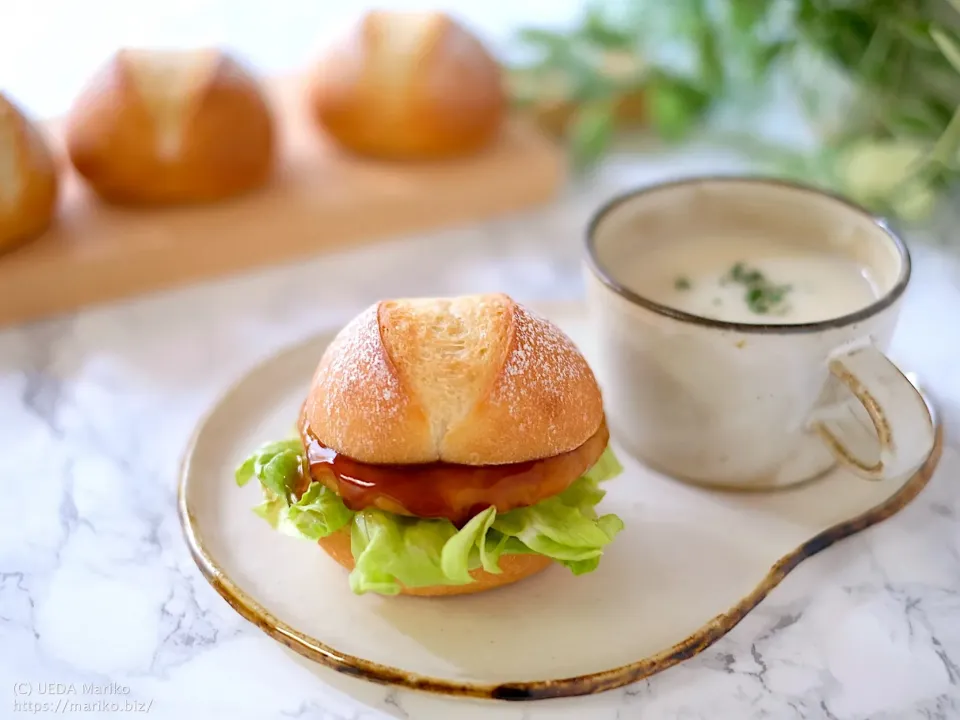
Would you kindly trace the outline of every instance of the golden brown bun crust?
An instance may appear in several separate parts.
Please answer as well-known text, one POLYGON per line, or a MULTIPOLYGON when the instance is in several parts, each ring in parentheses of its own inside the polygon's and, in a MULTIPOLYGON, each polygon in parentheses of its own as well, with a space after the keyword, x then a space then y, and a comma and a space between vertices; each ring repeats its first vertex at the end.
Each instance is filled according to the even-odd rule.
POLYGON ((575 344, 554 325, 499 293, 448 298, 424 298, 381 301, 360 314, 341 331, 321 357, 303 408, 303 417, 321 443, 357 461, 376 464, 406 464, 442 461, 470 465, 507 464, 550 457, 576 449, 596 433, 603 420, 602 396, 593 373, 575 344))
POLYGON ((11 249, 40 235, 49 227, 55 213, 59 189, 57 170, 51 150, 38 129, 13 102, 0 93, 0 251, 11 249))
POLYGON ((121 50, 101 69, 77 98, 67 118, 66 141, 70 160, 94 191, 107 201, 119 204, 156 205, 212 202, 251 190, 266 183, 273 170, 276 143, 274 121, 257 81, 234 59, 218 50, 155 52, 121 50))
POLYGON ((412 160, 448 158, 470 154, 487 145, 498 132, 507 103, 500 65, 472 33, 443 13, 404 13, 388 11, 371 11, 338 42, 332 44, 320 62, 309 90, 309 103, 317 123, 340 145, 355 153, 379 158, 412 160))
MULTIPOLYGON (((502 556, 499 561, 501 574, 493 574, 480 569, 472 571, 471 575, 476 582, 465 585, 442 585, 409 589, 404 587, 399 594, 426 597, 459 595, 470 594, 490 590, 519 581, 543 571, 553 563, 547 556, 535 554, 529 555, 510 555, 502 556)), ((349 530, 343 529, 318 541, 319 545, 338 563, 348 570, 352 570, 354 566, 349 530)))

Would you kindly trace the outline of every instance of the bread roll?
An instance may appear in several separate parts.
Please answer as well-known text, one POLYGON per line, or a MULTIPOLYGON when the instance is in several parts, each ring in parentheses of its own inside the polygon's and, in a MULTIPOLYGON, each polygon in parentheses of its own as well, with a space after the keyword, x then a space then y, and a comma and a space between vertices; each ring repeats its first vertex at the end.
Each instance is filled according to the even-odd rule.
POLYGON ((11 249, 40 235, 48 228, 55 213, 59 187, 57 170, 52 153, 40 131, 13 102, 0 93, 0 251, 11 249))
MULTIPOLYGON (((514 583, 543 571, 552 564, 552 560, 544 555, 534 554, 506 555, 499 559, 500 574, 490 573, 478 568, 470 573, 476 582, 464 585, 443 585, 401 589, 400 594, 415 596, 447 596, 477 593, 514 583)), ((354 566, 349 529, 342 529, 318 541, 320 547, 330 555, 335 561, 348 570, 352 570, 354 566)))
POLYGON ((352 152, 377 158, 407 160, 450 158, 474 153, 488 144, 497 133, 507 104, 499 64, 472 33, 443 13, 409 13, 377 11, 368 13, 348 34, 332 45, 321 59, 309 90, 309 102, 318 124, 338 143, 352 152))
POLYGON ((319 442, 357 461, 369 463, 423 463, 439 461, 469 465, 507 464, 550 457, 578 448, 597 432, 604 418, 601 395, 594 375, 575 344, 552 324, 500 294, 446 298, 381 301, 358 316, 341 331, 320 358, 302 413, 319 442))
POLYGON ((112 203, 154 205, 210 202, 243 193, 266 183, 274 166, 275 126, 269 107, 255 79, 233 58, 217 50, 159 51, 123 49, 113 56, 78 96, 68 116, 66 134, 68 153, 75 168, 102 198, 112 203))

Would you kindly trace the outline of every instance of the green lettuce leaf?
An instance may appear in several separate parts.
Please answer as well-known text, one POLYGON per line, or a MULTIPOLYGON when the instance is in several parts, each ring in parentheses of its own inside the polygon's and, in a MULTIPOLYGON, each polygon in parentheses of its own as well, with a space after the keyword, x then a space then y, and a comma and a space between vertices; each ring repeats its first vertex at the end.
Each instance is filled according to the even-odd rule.
POLYGON ((623 472, 623 467, 612 450, 608 445, 596 463, 586 472, 584 476, 596 483, 603 482, 615 478, 623 472))
POLYGON ((318 540, 341 529, 353 519, 354 513, 343 504, 341 498, 323 484, 318 482, 313 482, 299 500, 291 504, 287 512, 287 519, 300 534, 307 539, 318 540))
POLYGON ((254 512, 267 521, 273 528, 291 536, 317 540, 342 528, 351 521, 353 514, 336 494, 321 483, 311 482, 307 489, 299 499, 294 499, 293 494, 295 488, 302 483, 304 475, 308 470, 301 443, 296 439, 267 443, 258 448, 235 472, 235 481, 242 487, 255 477, 260 481, 264 501, 254 508, 254 512))
POLYGON ((355 560, 355 567, 349 578, 351 589, 358 594, 369 592, 392 595, 399 593, 401 586, 414 587, 469 584, 473 581, 470 571, 480 568, 495 574, 500 574, 499 559, 506 554, 530 554, 532 550, 516 539, 492 529, 491 525, 496 516, 495 508, 491 507, 472 518, 459 532, 449 520, 424 520, 394 515, 377 509, 368 509, 358 514, 351 529, 351 547, 355 560))
POLYGON ((469 572, 471 565, 480 564, 486 571, 499 574, 500 570, 497 562, 503 543, 491 543, 491 548, 487 547, 488 534, 496 515, 495 507, 490 507, 474 517, 458 532, 445 542, 441 551, 440 566, 444 576, 456 583, 471 583, 469 572))
POLYGON ((278 528, 285 513, 288 506, 286 502, 280 497, 273 496, 265 499, 261 504, 254 507, 253 511, 268 522, 274 529, 278 528))
POLYGON ((296 439, 266 443, 258 448, 235 472, 235 480, 239 486, 243 486, 254 477, 258 478, 265 490, 269 490, 274 497, 281 497, 289 500, 293 490, 305 471, 305 461, 301 443, 296 439))
POLYGON ((444 574, 441 563, 444 546, 457 534, 456 528, 447 520, 422 520, 394 515, 377 509, 366 509, 358 514, 351 528, 351 548, 356 564, 349 578, 352 591, 358 594, 372 591, 384 594, 397 594, 401 583, 408 587, 438 585, 454 582, 444 574))
POLYGON ((594 465, 563 492, 532 506, 498 514, 492 506, 475 516, 459 530, 449 520, 406 517, 371 508, 355 513, 347 508, 337 494, 315 480, 298 500, 293 498, 293 491, 302 481, 307 465, 298 439, 261 445, 236 471, 236 482, 242 486, 255 477, 259 480, 265 500, 253 510, 282 533, 315 541, 349 525, 355 567, 348 580, 355 594, 374 593, 394 596, 404 586, 409 588, 440 585, 463 585, 474 581, 469 573, 479 568, 494 574, 501 572, 499 561, 505 555, 538 553, 552 558, 578 576, 597 569, 603 550, 623 528, 623 522, 615 514, 597 515, 596 506, 606 494, 598 485, 622 473, 622 467, 609 446, 594 465))

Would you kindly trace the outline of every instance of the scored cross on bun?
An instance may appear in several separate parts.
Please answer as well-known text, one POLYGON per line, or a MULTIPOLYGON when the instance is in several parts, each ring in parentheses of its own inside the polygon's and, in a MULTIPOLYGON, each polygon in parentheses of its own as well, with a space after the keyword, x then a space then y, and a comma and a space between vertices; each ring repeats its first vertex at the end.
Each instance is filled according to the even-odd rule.
POLYGON ((555 325, 500 293, 449 298, 417 298, 380 301, 357 316, 338 333, 320 358, 301 407, 298 438, 287 446, 265 445, 238 470, 238 483, 259 476, 267 502, 259 511, 275 526, 296 527, 348 570, 353 591, 419 595, 457 595, 508 585, 559 562, 578 575, 594 570, 602 551, 623 525, 615 515, 598 516, 594 508, 605 494, 596 484, 616 475, 620 468, 610 449, 601 393, 596 378, 574 342, 555 325), (287 468, 283 482, 272 468, 287 468), (280 460, 285 451, 301 458, 280 460))
POLYGON ((314 434, 326 445, 363 463, 414 463, 443 462, 472 465, 513 463, 553 456, 577 448, 597 432, 604 418, 600 392, 592 371, 576 346, 555 326, 501 295, 449 298, 382 301, 356 318, 340 333, 319 362, 303 413, 314 434))
POLYGON ((122 48, 100 69, 77 98, 67 117, 66 142, 71 162, 90 187, 104 199, 117 204, 161 205, 209 202, 236 195, 266 183, 273 169, 276 139, 274 120, 257 80, 234 58, 220 50, 151 50, 122 48))
POLYGON ((309 80, 308 106, 318 126, 341 147, 361 156, 384 159, 414 161, 456 158, 474 154, 489 145, 498 133, 507 111, 507 95, 499 62, 474 33, 446 13, 371 10, 334 39, 325 50, 309 80))

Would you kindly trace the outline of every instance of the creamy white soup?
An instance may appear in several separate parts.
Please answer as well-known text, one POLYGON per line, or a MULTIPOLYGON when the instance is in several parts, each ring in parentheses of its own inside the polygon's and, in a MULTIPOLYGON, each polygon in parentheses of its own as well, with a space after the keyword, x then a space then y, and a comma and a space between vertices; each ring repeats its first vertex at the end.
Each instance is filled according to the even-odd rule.
POLYGON ((645 251, 615 273, 624 284, 639 294, 660 304, 690 313, 725 321, 745 323, 803 323, 820 321, 849 314, 870 305, 880 294, 868 270, 842 255, 777 244, 766 238, 719 238, 701 237, 676 240, 645 251))

